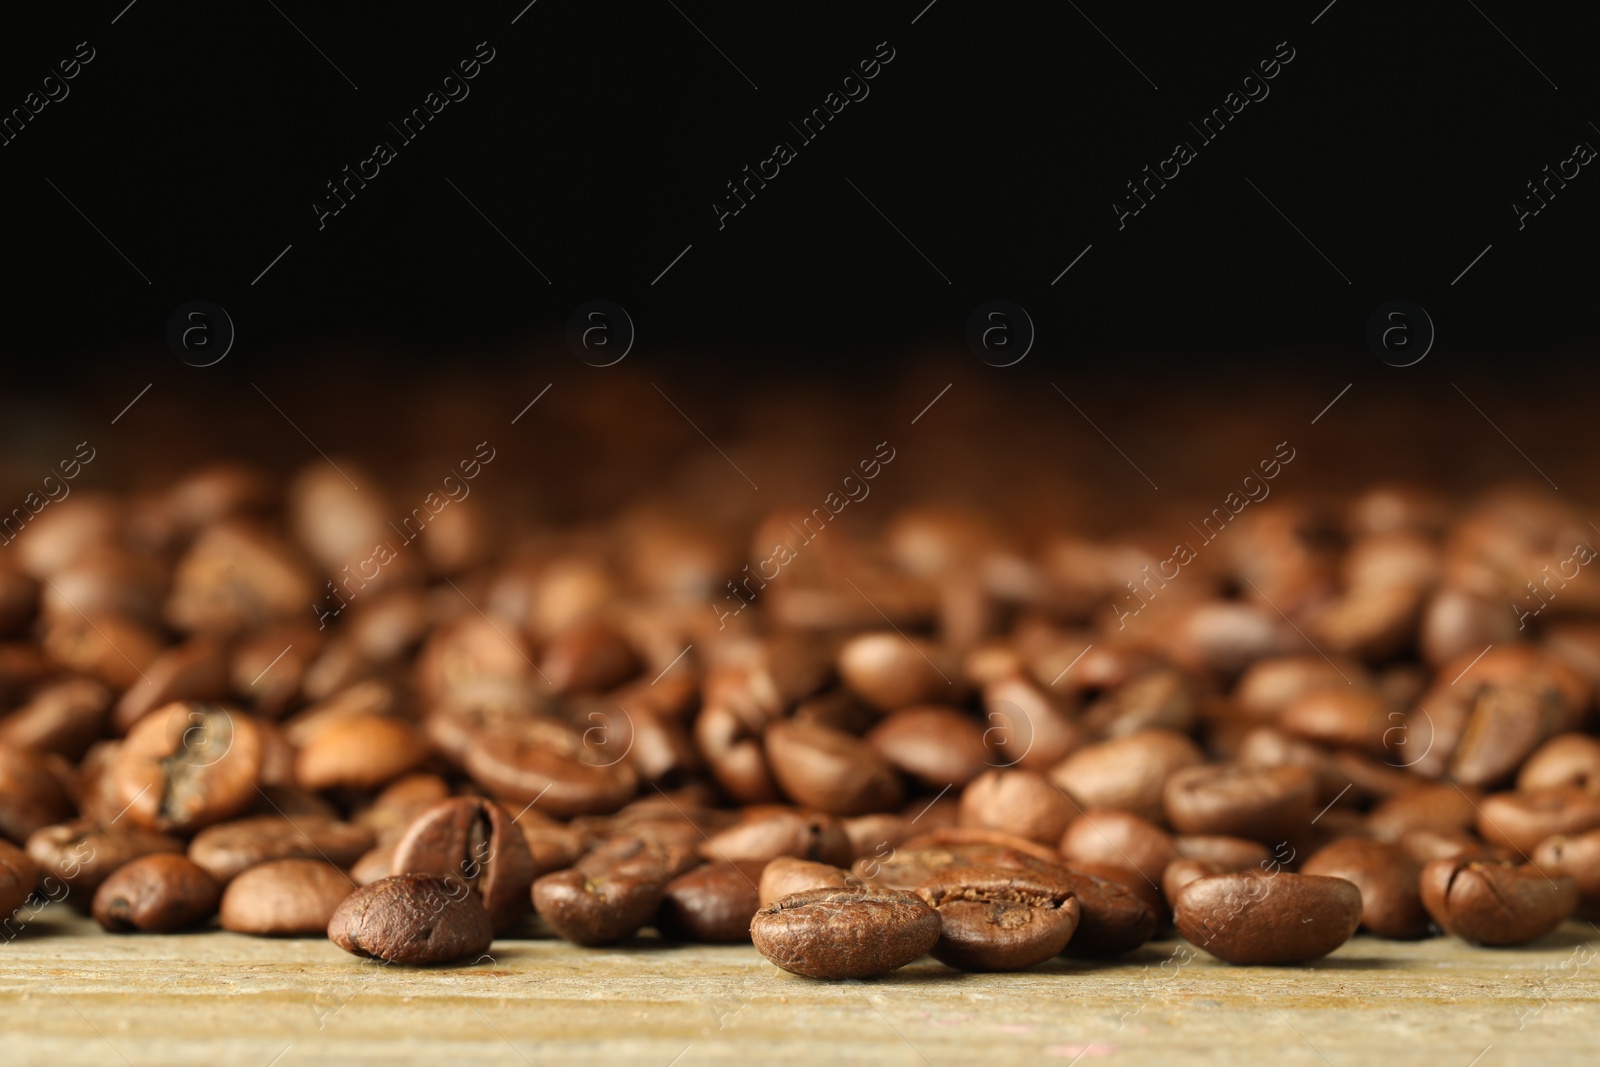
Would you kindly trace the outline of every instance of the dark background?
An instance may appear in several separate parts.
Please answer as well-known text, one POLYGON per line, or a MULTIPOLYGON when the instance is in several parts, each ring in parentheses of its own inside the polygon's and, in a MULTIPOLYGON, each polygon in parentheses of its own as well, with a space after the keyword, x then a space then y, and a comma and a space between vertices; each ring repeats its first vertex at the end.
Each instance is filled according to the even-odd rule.
POLYGON ((1519 233, 1510 202, 1582 139, 1598 146, 1594 21, 1571 5, 1351 0, 1213 5, 981 4, 960 0, 784 5, 548 0, 450 5, 244 1, 233 5, 113 0, 9 19, 0 47, 0 108, 10 110, 83 40, 97 56, 0 156, 5 204, 6 381, 13 387, 78 384, 98 369, 136 369, 129 379, 188 374, 162 340, 172 309, 196 297, 224 306, 238 329, 233 353, 211 373, 249 380, 263 368, 377 358, 402 364, 450 359, 485 368, 529 358, 528 339, 557 337, 577 304, 602 297, 626 307, 639 330, 634 359, 748 374, 783 368, 870 375, 929 346, 960 346, 972 308, 996 296, 1026 306, 1040 331, 1031 363, 1057 375, 1109 361, 1134 373, 1206 360, 1253 360, 1281 371, 1328 358, 1363 374, 1379 366, 1362 341, 1368 313, 1397 296, 1427 307, 1449 358, 1492 366, 1564 363, 1593 339, 1591 245, 1600 208, 1600 180, 1589 167, 1519 233), (1110 204, 1146 164, 1154 166, 1213 107, 1284 40, 1296 56, 1229 128, 1120 233, 1110 204), (753 165, 883 40, 896 51, 871 86, 720 232, 710 204, 745 164, 753 165), (496 57, 412 144, 401 146, 389 129, 483 40, 496 57), (380 138, 395 142, 399 156, 320 232, 311 204, 380 138))

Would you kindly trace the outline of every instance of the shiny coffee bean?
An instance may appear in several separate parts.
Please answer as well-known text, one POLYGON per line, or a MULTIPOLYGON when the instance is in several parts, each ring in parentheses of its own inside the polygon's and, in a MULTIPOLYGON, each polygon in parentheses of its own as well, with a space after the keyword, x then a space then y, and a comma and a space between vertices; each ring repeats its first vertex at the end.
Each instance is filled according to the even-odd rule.
POLYGON ((1078 803, 1080 809, 1100 808, 1126 811, 1151 821, 1165 822, 1163 799, 1166 783, 1175 772, 1202 764, 1206 758, 1191 738, 1171 730, 1150 730, 1119 737, 1081 748, 1050 772, 1050 778, 1078 803))
POLYGON ((294 778, 304 789, 318 790, 336 788, 375 789, 417 769, 428 756, 427 743, 419 731, 408 723, 381 715, 351 716, 331 723, 302 748, 295 757, 294 778))
POLYGON ((1125 812, 1092 810, 1084 813, 1070 824, 1060 840, 1059 850, 1068 864, 1075 867, 1084 864, 1111 864, 1131 868, 1151 883, 1159 883, 1167 867, 1177 856, 1172 837, 1153 823, 1125 812))
POLYGON ((561 937, 580 945, 607 945, 631 937, 654 918, 663 900, 668 880, 656 874, 598 873, 590 875, 574 869, 544 875, 532 884, 532 902, 539 916, 561 937))
POLYGON ((231 881, 223 892, 220 905, 220 924, 224 930, 257 936, 302 937, 326 936, 330 921, 340 905, 358 886, 337 867, 321 860, 294 858, 275 860, 252 867, 231 881))
POLYGON ((986 772, 967 786, 961 795, 961 824, 966 827, 1002 829, 1037 842, 1053 845, 1059 842, 1068 824, 1077 813, 1071 800, 1044 775, 1031 771, 994 769, 986 772))
POLYGON ((1354 883, 1338 878, 1280 872, 1273 874, 1254 871, 1208 876, 1188 883, 1174 903, 1175 924, 1185 938, 1226 962, 1246 965, 1299 963, 1323 957, 1348 941, 1362 921, 1362 894, 1354 883))
POLYGON ((460 878, 479 893, 497 932, 509 930, 526 912, 535 872, 534 861, 525 836, 499 804, 482 798, 460 797, 443 801, 419 815, 395 846, 392 872, 399 874, 425 874, 460 878))
POLYGON ((766 959, 790 973, 825 980, 863 979, 891 972, 929 952, 938 941, 942 930, 939 914, 917 895, 893 890, 822 888, 796 894, 761 908, 750 925, 751 940, 766 959))
POLYGON ((216 913, 221 890, 210 875, 182 855, 167 853, 154 853, 129 862, 116 870, 100 886, 93 897, 92 914, 96 921, 109 932, 170 933, 200 925, 216 913))
POLYGON ((1293 766, 1259 768, 1219 764, 1186 769, 1173 774, 1163 790, 1167 818, 1178 831, 1191 834, 1219 834, 1269 842, 1304 831, 1314 814, 1314 777, 1305 768, 1293 766))
POLYGON ((1421 865, 1398 845, 1371 840, 1345 839, 1328 844, 1309 857, 1300 869, 1303 874, 1342 878, 1356 885, 1362 897, 1362 926, 1377 936, 1398 939, 1414 939, 1427 936, 1428 918, 1420 897, 1419 881, 1421 865))
POLYGON ((841 888, 860 883, 849 872, 833 865, 789 857, 779 857, 768 862, 762 867, 758 883, 758 906, 765 906, 785 897, 813 889, 824 888, 841 888))
POLYGON ((91 819, 43 827, 28 838, 26 850, 44 872, 69 888, 67 901, 80 910, 87 911, 98 888, 115 870, 141 857, 157 853, 182 853, 185 845, 175 838, 121 823, 106 828, 91 819))
POLYGON ((934 789, 963 787, 991 767, 1001 762, 986 747, 984 725, 958 708, 935 705, 919 705, 893 711, 866 733, 866 741, 895 768, 934 789))
POLYGON ((709 861, 767 861, 783 855, 841 866, 848 865, 853 860, 854 851, 840 821, 829 815, 775 806, 754 806, 744 809, 738 822, 710 836, 700 846, 700 854, 709 861))
POLYGON ((1550 876, 1532 865, 1469 859, 1439 859, 1424 865, 1419 882, 1423 904, 1436 923, 1447 932, 1475 944, 1501 946, 1527 944, 1551 932, 1576 910, 1580 899, 1577 881, 1565 875, 1550 876))
POLYGON ((961 676, 959 661, 949 650, 930 642, 904 637, 892 631, 854 636, 838 653, 838 673, 849 689, 873 706, 889 711, 917 704, 952 702, 963 694, 956 683, 961 676))
POLYGON ((136 825, 153 830, 189 832, 236 815, 256 798, 263 756, 260 731, 247 715, 216 705, 174 703, 150 713, 133 728, 119 750, 112 771, 117 793, 126 806, 126 817, 136 825))
POLYGON ((355 955, 403 965, 431 965, 471 959, 485 952, 493 940, 493 924, 476 893, 459 880, 422 875, 397 875, 354 890, 336 909, 327 927, 327 935, 337 946, 355 955))
POLYGON ((1072 883, 1043 871, 977 866, 960 866, 943 869, 915 890, 940 916, 941 936, 931 951, 936 959, 958 969, 981 971, 1021 970, 1059 954, 1072 936, 1079 921, 1079 906, 1072 883))
POLYGON ((796 804, 837 815, 857 815, 891 809, 900 804, 905 792, 898 773, 866 741, 827 726, 781 720, 770 725, 765 733, 765 746, 770 767, 782 791, 796 804))
POLYGON ((679 876, 667 884, 656 924, 664 937, 707 943, 735 943, 749 941, 750 923, 760 906, 758 884, 763 875, 763 864, 756 862, 733 863, 717 862, 701 866, 679 876))

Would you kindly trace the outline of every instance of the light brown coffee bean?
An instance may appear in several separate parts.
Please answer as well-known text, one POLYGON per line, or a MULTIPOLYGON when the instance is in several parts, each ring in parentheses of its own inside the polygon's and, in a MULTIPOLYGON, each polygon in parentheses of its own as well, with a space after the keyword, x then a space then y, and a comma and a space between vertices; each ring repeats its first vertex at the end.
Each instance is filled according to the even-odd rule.
POLYGON ((1167 904, 1167 911, 1171 912, 1171 906, 1183 889, 1191 882, 1203 877, 1228 872, 1221 864, 1207 860, 1178 857, 1169 863, 1163 874, 1161 882, 1162 894, 1167 904))
POLYGON ((778 857, 765 864, 761 871, 758 883, 758 905, 765 906, 793 894, 821 888, 842 888, 860 884, 860 880, 844 869, 828 864, 789 857, 778 857))
POLYGON ((1481 794, 1475 789, 1464 789, 1453 784, 1422 784, 1379 803, 1368 815, 1367 824, 1369 832, 1378 840, 1397 841, 1408 832, 1418 830, 1445 832, 1463 831, 1475 826, 1481 794))
POLYGON ((172 590, 165 607, 166 619, 182 631, 230 635, 285 620, 300 619, 319 593, 311 569, 294 548, 245 521, 230 519, 207 525, 180 558, 174 570, 172 590))
POLYGON ((182 644, 165 649, 144 667, 142 683, 125 689, 112 714, 112 724, 119 734, 127 734, 139 720, 156 709, 176 701, 219 701, 229 696, 227 651, 220 641, 202 634, 182 644))
POLYGON ((708 860, 744 861, 768 861, 784 855, 842 866, 852 862, 854 850, 839 821, 830 815, 777 806, 757 805, 743 809, 738 822, 710 836, 700 847, 700 854, 708 860))
POLYGON ((764 740, 770 768, 784 793, 796 804, 837 815, 857 815, 888 810, 899 805, 905 792, 898 773, 862 739, 828 727, 791 721, 778 721, 768 726, 764 740))
POLYGON ((247 817, 208 827, 197 834, 188 847, 188 858, 208 872, 219 885, 225 886, 244 871, 261 864, 282 859, 319 859, 342 867, 351 865, 375 844, 375 838, 367 828, 322 815, 303 815, 289 816, 275 814, 247 817))
POLYGON ((0 719, 0 747, 29 749, 56 753, 71 759, 79 759, 104 731, 112 696, 111 691, 98 681, 86 678, 69 678, 43 686, 24 704, 0 719))
POLYGON ((1050 772, 1050 778, 1073 798, 1082 809, 1095 808, 1123 810, 1155 822, 1164 822, 1163 792, 1168 779, 1177 771, 1205 763, 1204 755, 1192 739, 1174 731, 1150 730, 1116 738, 1082 748, 1050 772))
POLYGON ((398 875, 356 889, 338 906, 328 924, 327 937, 342 949, 356 955, 404 965, 424 965, 448 963, 477 957, 488 949, 493 939, 493 926, 476 893, 459 880, 420 875, 398 875))
POLYGON ((938 913, 918 896, 893 890, 822 888, 794 895, 763 907, 751 922, 751 939, 764 957, 785 971, 807 977, 829 980, 862 979, 888 973, 928 953, 939 940, 941 925, 938 913))
POLYGON ((1572 713, 1557 687, 1536 681, 1489 686, 1479 696, 1451 759, 1451 776, 1462 785, 1484 787, 1508 780, 1522 763, 1542 742, 1560 731, 1572 713))
POLYGON ((1428 916, 1421 903, 1419 884, 1421 865, 1398 845, 1371 840, 1347 839, 1328 844, 1309 857, 1301 868, 1303 874, 1342 878, 1356 885, 1362 897, 1361 925, 1377 936, 1398 939, 1415 939, 1428 935, 1428 916))
POLYGON ((1089 741, 1088 729, 1074 720, 1066 703, 1031 679, 1014 674, 988 682, 982 692, 986 723, 981 738, 992 754, 987 760, 991 765, 1047 772, 1089 741))
POLYGON ((588 748, 579 732, 542 723, 531 730, 507 726, 483 731, 475 736, 467 749, 464 761, 467 771, 501 801, 518 809, 536 802, 543 813, 559 817, 614 812, 634 796, 639 776, 625 759, 588 748))
POLYGON ((866 741, 893 766, 927 786, 937 789, 947 786, 963 787, 991 766, 992 756, 986 746, 984 726, 959 708, 935 705, 918 705, 893 711, 867 733, 866 741))
POLYGON ((1499 946, 1527 944, 1551 932, 1573 913, 1579 902, 1579 889, 1573 878, 1562 875, 1551 877, 1530 864, 1464 859, 1439 859, 1424 865, 1420 879, 1421 898, 1428 912, 1444 931, 1476 944, 1499 946))
POLYGON ((118 794, 126 805, 126 817, 135 824, 151 830, 188 832, 230 818, 248 806, 257 795, 262 758, 261 734, 250 717, 219 705, 174 703, 149 714, 131 731, 118 752, 112 772, 118 794))
POLYGON ((540 665, 541 670, 557 693, 601 692, 621 684, 640 671, 642 661, 620 632, 606 623, 594 619, 557 634, 546 644, 540 665))
POLYGON ((869 704, 887 711, 919 704, 954 701, 964 695, 956 681, 961 677, 959 659, 948 650, 930 642, 906 638, 896 632, 868 633, 852 638, 838 653, 838 672, 845 685, 869 704))
POLYGON ((1314 776, 1303 767, 1289 766, 1261 768, 1219 764, 1180 770, 1168 780, 1163 796, 1168 820, 1179 832, 1197 834, 1219 834, 1269 842, 1301 832, 1315 812, 1314 776))
POLYGON ((1282 872, 1271 874, 1255 871, 1208 876, 1191 882, 1181 891, 1174 905, 1176 926, 1186 939, 1228 963, 1249 965, 1298 963, 1321 958, 1349 940, 1361 922, 1363 896, 1355 884, 1344 879, 1282 872))
POLYGON ((1091 810, 1084 813, 1070 824, 1060 840, 1059 850, 1069 866, 1080 867, 1085 864, 1110 864, 1131 868, 1148 882, 1159 883, 1167 867, 1177 856, 1172 837, 1155 824, 1126 812, 1091 810))
POLYGON ((1514 792, 1493 794, 1484 798, 1479 806, 1477 824, 1478 833, 1489 843, 1502 845, 1525 858, 1546 838, 1559 834, 1574 834, 1600 827, 1600 796, 1575 786, 1564 786, 1529 792, 1514 792))
POLYGON ((1272 858, 1272 853, 1262 843, 1242 838, 1218 835, 1200 835, 1180 834, 1173 837, 1175 853, 1180 858, 1197 859, 1218 865, 1222 872, 1233 872, 1258 867, 1264 870, 1272 858))
POLYGON ((995 769, 986 772, 963 789, 961 800, 961 824, 965 827, 1001 829, 1037 842, 1053 845, 1060 841, 1068 823, 1078 813, 1072 802, 1046 776, 1032 771, 995 769))
POLYGON ((298 752, 294 766, 295 779, 304 789, 319 790, 343 787, 362 789, 378 788, 418 768, 428 756, 428 747, 420 732, 410 724, 394 718, 371 715, 349 717, 330 724, 298 752))
POLYGON ((223 892, 220 905, 220 924, 224 930, 257 936, 299 937, 326 936, 331 919, 340 905, 358 886, 335 866, 321 860, 293 858, 276 860, 252 867, 230 882, 223 892))
POLYGON ((216 911, 220 894, 219 886, 207 873, 182 855, 170 853, 154 853, 134 860, 120 867, 100 885, 93 898, 92 911, 95 920, 109 932, 169 933, 191 928, 208 920, 216 911))
POLYGON ((1535 750, 1521 766, 1516 781, 1517 789, 1524 792, 1559 786, 1575 786, 1592 793, 1600 792, 1600 739, 1584 734, 1566 733, 1552 737, 1535 750))

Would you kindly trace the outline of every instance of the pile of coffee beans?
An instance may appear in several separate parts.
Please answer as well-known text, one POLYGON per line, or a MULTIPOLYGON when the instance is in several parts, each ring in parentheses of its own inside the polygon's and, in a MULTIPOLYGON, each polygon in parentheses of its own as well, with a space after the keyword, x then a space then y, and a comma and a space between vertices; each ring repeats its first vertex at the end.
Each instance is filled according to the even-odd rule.
POLYGON ((965 971, 1017 971, 1057 957, 1112 958, 1171 930, 1231 964, 1287 964, 1321 958, 1357 933, 1408 939, 1447 935, 1485 946, 1526 944, 1600 908, 1600 739, 1592 735, 1600 662, 1600 583, 1582 570, 1594 556, 1584 516, 1529 489, 1452 501, 1413 487, 1380 486, 1341 500, 1260 502, 1184 553, 1145 530, 1092 539, 1067 530, 1022 538, 984 513, 947 505, 887 506, 869 522, 817 531, 813 515, 780 509, 752 523, 653 509, 515 535, 475 499, 437 498, 406 513, 372 473, 347 460, 309 465, 282 484, 256 467, 217 462, 152 493, 74 492, 0 547, 0 907, 8 940, 51 904, 80 909, 112 933, 168 933, 211 925, 249 936, 326 937, 355 955, 412 966, 477 960, 496 938, 557 936, 582 946, 616 945, 650 930, 668 941, 743 943, 791 973, 828 980, 878 976, 926 955, 965 971))

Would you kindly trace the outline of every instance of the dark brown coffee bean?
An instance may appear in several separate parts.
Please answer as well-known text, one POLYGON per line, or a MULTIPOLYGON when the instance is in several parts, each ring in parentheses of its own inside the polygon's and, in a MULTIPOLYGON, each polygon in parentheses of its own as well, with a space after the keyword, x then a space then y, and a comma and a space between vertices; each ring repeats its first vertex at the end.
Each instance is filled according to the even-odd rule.
POLYGON ((849 689, 874 706, 887 711, 919 704, 954 701, 964 695, 957 683, 961 677, 959 660, 949 650, 930 642, 907 638, 897 633, 885 632, 859 635, 845 644, 838 656, 838 674, 849 689))
POLYGON ((984 726, 958 708, 933 705, 904 707, 889 714, 866 734, 866 741, 890 764, 928 786, 937 789, 947 786, 963 787, 991 766, 991 759, 998 763, 986 747, 984 726))
POLYGON ((842 888, 859 883, 848 871, 832 865, 789 857, 778 857, 765 864, 761 870, 758 882, 758 905, 765 906, 790 895, 818 888, 842 888))
POLYGON ((898 773, 862 739, 826 726, 781 720, 768 726, 764 741, 770 767, 784 794, 797 804, 836 815, 857 815, 888 810, 899 805, 905 792, 898 773))
POLYGON ((1191 768, 1177 772, 1168 781, 1163 795, 1168 820, 1182 833, 1228 835, 1269 842, 1304 831, 1314 813, 1314 777, 1303 767, 1287 766, 1259 768, 1222 764, 1191 768))
POLYGON ((224 886, 247 869, 267 862, 290 858, 319 859, 341 867, 352 864, 376 843, 372 833, 365 828, 321 815, 263 815, 243 818, 209 827, 197 834, 189 845, 188 857, 224 886))
POLYGON ((238 814, 256 798, 262 760, 261 736, 253 719, 218 705, 174 703, 149 714, 134 728, 120 747, 112 773, 129 821, 146 829, 192 831, 238 814))
POLYGON ((1069 825, 1060 841, 1059 850, 1069 866, 1079 867, 1085 864, 1109 864, 1132 868, 1147 882, 1158 883, 1167 867, 1177 855, 1171 836, 1151 822, 1125 812, 1092 810, 1082 814, 1069 825))
POLYGON ((830 815, 776 806, 758 805, 743 809, 739 822, 710 836, 700 847, 700 854, 708 860, 765 862, 780 856, 790 856, 843 866, 852 862, 854 851, 839 821, 830 815))
POLYGON ((216 913, 220 894, 219 886, 207 873, 182 855, 167 853, 154 853, 129 862, 118 869, 100 885, 93 898, 92 912, 96 921, 109 932, 170 933, 200 925, 216 913))
POLYGON ((734 863, 718 862, 704 865, 679 876, 667 884, 656 924, 663 936, 683 940, 712 943, 734 943, 749 941, 751 921, 760 906, 758 880, 762 878, 763 863, 734 863))
POLYGON ((22 849, 0 839, 0 922, 4 922, 4 917, 12 915, 26 902, 40 882, 41 872, 39 865, 22 849))
POLYGON ((1226 962, 1245 965, 1298 963, 1321 958, 1349 940, 1361 922, 1362 894, 1354 883, 1337 878, 1279 872, 1272 874, 1253 872, 1214 875, 1190 882, 1180 893, 1174 907, 1176 926, 1185 938, 1226 962))
POLYGON ((67 789, 51 770, 45 754, 29 749, 0 746, 0 836, 20 845, 38 829, 62 821, 70 814, 72 806, 67 789))
POLYGON ((502 807, 493 801, 472 797, 459 797, 443 801, 419 815, 395 846, 393 869, 395 874, 427 874, 460 878, 479 893, 497 932, 509 930, 526 912, 536 868, 525 837, 502 807))
POLYGON ((327 862, 309 859, 280 859, 254 866, 234 879, 223 892, 220 905, 220 923, 224 930, 258 936, 305 937, 326 936, 331 919, 339 906, 357 887, 351 878, 327 862))
POLYGON ((1371 840, 1345 839, 1326 845, 1307 859, 1301 869, 1302 874, 1342 878, 1356 885, 1362 897, 1362 925, 1374 935, 1395 939, 1414 939, 1427 936, 1429 920, 1421 902, 1419 884, 1421 865, 1398 845, 1371 840))
POLYGON ((978 866, 944 868, 915 890, 940 916, 942 936, 931 951, 936 959, 958 969, 981 971, 1021 970, 1059 954, 1071 938, 1079 921, 1079 905, 1070 883, 1040 871, 978 866))
POLYGON ((1436 923, 1447 932, 1475 944, 1499 946, 1527 944, 1551 932, 1575 911, 1580 899, 1576 880, 1563 875, 1549 876, 1532 865, 1469 859, 1438 859, 1423 866, 1419 884, 1423 904, 1436 923))
MULTIPOLYGON (((1059 876, 1069 883, 1080 908, 1078 927, 1066 947, 1064 954, 1075 957, 1098 957, 1129 952, 1149 941, 1155 934, 1159 921, 1156 909, 1120 881, 1095 872, 1059 867, 1059 876)), ((1028 865, 1037 866, 1036 860, 1028 865)))
POLYGON ((1079 862, 1072 865, 1070 871, 1080 875, 1087 874, 1122 887, 1130 892, 1144 904, 1155 918, 1157 927, 1165 924, 1170 918, 1170 908, 1159 884, 1155 881, 1146 877, 1137 870, 1120 863, 1091 863, 1079 862))
POLYGON ((1503 845, 1524 857, 1528 857, 1541 841, 1556 834, 1573 834, 1600 827, 1600 796, 1576 786, 1565 786, 1526 792, 1498 793, 1484 798, 1479 806, 1477 824, 1478 833, 1489 843, 1503 845))
POLYGON ((1149 730, 1109 740, 1080 749, 1050 772, 1050 778, 1073 798, 1081 809, 1098 808, 1126 811, 1156 822, 1165 822, 1163 795, 1167 780, 1177 771, 1202 764, 1206 759, 1194 740, 1170 730, 1149 730))
POLYGON ((1021 770, 989 770, 963 789, 961 800, 961 823, 965 827, 1002 829, 1037 842, 1053 845, 1060 841, 1068 823, 1078 813, 1071 800, 1042 774, 1021 770))
POLYGON ((354 890, 336 909, 326 931, 330 940, 351 954, 406 965, 442 964, 475 957, 487 950, 493 939, 493 926, 476 893, 459 880, 422 875, 397 875, 354 890))
POLYGON ((1480 695, 1453 754, 1450 765, 1452 778, 1463 785, 1484 787, 1505 781, 1513 776, 1520 764, 1545 740, 1560 731, 1572 714, 1558 688, 1536 681, 1530 680, 1504 685, 1492 685, 1480 695))
POLYGON ((112 696, 111 691, 100 682, 85 678, 70 678, 49 684, 35 692, 27 703, 0 719, 0 746, 7 748, 23 748, 56 753, 71 759, 79 759, 104 731, 112 696))
POLYGON ((42 828, 29 837, 27 844, 28 854, 38 863, 43 872, 69 887, 68 901, 81 911, 88 911, 97 888, 117 869, 143 856, 158 853, 183 853, 184 843, 172 837, 125 824, 103 827, 93 820, 86 819, 42 828))
POLYGON ((896 970, 930 951, 939 940, 941 929, 940 917, 924 900, 912 894, 893 890, 824 888, 804 892, 763 907, 751 922, 751 939, 764 957, 782 969, 805 977, 832 980, 869 978, 896 970))
POLYGON ((622 873, 597 873, 590 876, 574 869, 544 875, 532 884, 532 902, 537 913, 562 938, 584 946, 612 944, 630 937, 655 917, 664 897, 667 879, 657 876, 622 873))

